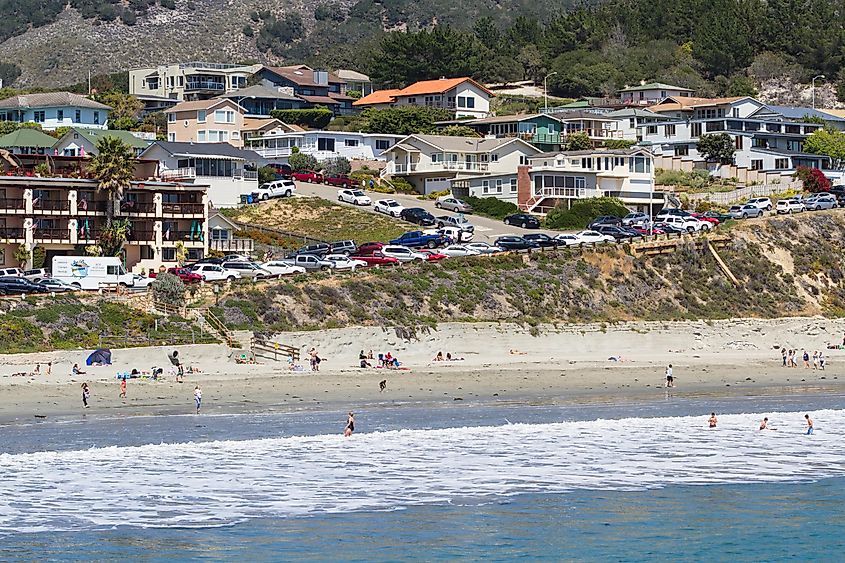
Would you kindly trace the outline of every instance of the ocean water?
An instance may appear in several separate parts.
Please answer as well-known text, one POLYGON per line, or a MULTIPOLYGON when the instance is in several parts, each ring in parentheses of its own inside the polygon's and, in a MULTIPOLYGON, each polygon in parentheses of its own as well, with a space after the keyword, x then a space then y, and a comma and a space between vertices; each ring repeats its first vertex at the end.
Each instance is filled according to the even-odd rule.
POLYGON ((234 560, 471 560, 560 559, 629 561, 668 559, 733 561, 788 560, 842 560, 845 549, 845 404, 841 395, 719 400, 679 399, 620 405, 573 405, 556 407, 469 405, 452 408, 373 408, 356 413, 356 434, 347 440, 340 435, 345 413, 301 413, 258 415, 89 418, 0 427, 0 560, 234 560), (803 414, 810 410, 817 432, 806 436, 803 414), (719 428, 708 429, 705 421, 711 409, 719 412, 719 428), (776 430, 761 432, 756 428, 764 415, 776 430))

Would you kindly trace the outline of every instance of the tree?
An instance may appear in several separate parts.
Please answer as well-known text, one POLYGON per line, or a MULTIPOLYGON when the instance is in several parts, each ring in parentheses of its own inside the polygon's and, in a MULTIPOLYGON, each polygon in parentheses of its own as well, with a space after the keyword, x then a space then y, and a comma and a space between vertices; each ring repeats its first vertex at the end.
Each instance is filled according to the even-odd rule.
POLYGON ((259 186, 273 181, 276 177, 276 173, 274 169, 268 166, 263 166, 258 169, 258 178, 259 186))
POLYGON ((450 125, 445 127, 439 128, 436 132, 436 134, 446 136, 471 137, 480 137, 477 131, 465 125, 450 125))
POLYGON ((97 154, 90 159, 89 169, 98 181, 97 191, 106 193, 108 197, 106 213, 106 226, 110 227, 113 221, 115 200, 122 200, 125 191, 129 188, 134 177, 135 167, 135 159, 133 149, 117 137, 105 136, 97 142, 97 154))
POLYGON ((701 135, 697 144, 697 150, 707 161, 717 161, 724 164, 731 163, 736 149, 731 136, 726 133, 716 133, 714 134, 707 134, 701 135))
POLYGON ((185 285, 179 277, 170 273, 165 272, 157 275, 155 280, 152 285, 153 294, 155 301, 177 306, 183 305, 185 301, 185 285))
POLYGON ((832 183, 820 169, 799 166, 793 176, 795 178, 800 179, 803 183, 804 190, 813 193, 827 192, 832 188, 832 183))
POLYGON ((570 151, 574 151, 589 150, 593 148, 593 144, 588 135, 583 132, 578 132, 567 137, 565 145, 566 145, 565 150, 570 151))
POLYGON ((323 161, 321 165, 323 172, 326 176, 335 176, 345 174, 349 174, 351 171, 351 165, 348 159, 344 157, 336 157, 323 161))
POLYGON ((419 106, 402 107, 379 109, 367 109, 361 114, 367 121, 366 132, 371 133, 403 135, 432 133, 436 128, 435 122, 448 120, 452 118, 452 113, 445 109, 419 106))
POLYGON ((809 153, 830 156, 835 169, 841 169, 845 164, 845 133, 839 131, 823 129, 818 129, 811 134, 804 142, 804 150, 809 153))
POLYGON ((312 155, 299 152, 294 152, 288 159, 288 163, 295 172, 298 172, 310 170, 318 170, 318 163, 316 158, 312 155))
POLYGON ((96 95, 95 99, 100 102, 113 108, 109 113, 110 119, 110 126, 114 129, 122 129, 126 130, 137 126, 140 113, 143 108, 143 104, 137 97, 115 90, 96 95))

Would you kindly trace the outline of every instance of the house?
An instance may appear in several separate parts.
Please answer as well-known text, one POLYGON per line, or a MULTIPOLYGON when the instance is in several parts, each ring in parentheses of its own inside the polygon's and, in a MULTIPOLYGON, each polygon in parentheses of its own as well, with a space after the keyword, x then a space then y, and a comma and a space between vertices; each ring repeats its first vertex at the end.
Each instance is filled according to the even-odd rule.
POLYGON ((289 88, 293 95, 305 102, 308 108, 322 106, 329 108, 336 115, 348 115, 354 113, 353 98, 345 94, 346 82, 333 74, 323 70, 316 70, 304 65, 295 65, 283 67, 274 67, 264 66, 256 73, 263 85, 275 88, 289 88))
POLYGON ((675 96, 666 98, 648 108, 651 111, 667 117, 679 119, 705 119, 723 117, 731 117, 740 118, 747 117, 757 110, 763 107, 763 103, 749 97, 703 98, 675 96))
POLYGON ((666 117, 643 108, 624 108, 605 113, 603 117, 613 119, 617 121, 616 130, 621 132, 621 138, 630 141, 641 141, 640 132, 642 126, 648 124, 666 120, 666 117))
POLYGON ((300 132, 305 130, 301 126, 287 124, 275 118, 253 117, 244 117, 244 125, 241 133, 241 137, 245 143, 247 139, 264 135, 291 132, 300 132))
POLYGON ((750 117, 765 119, 775 119, 779 118, 794 122, 814 120, 823 122, 825 126, 842 131, 845 130, 845 111, 842 116, 828 110, 819 110, 811 108, 786 106, 780 106, 768 104, 751 113, 750 117))
MULTIPOLYGON (((6 160, 0 163, 0 260, 7 267, 19 266, 15 258, 16 250, 22 246, 31 254, 36 247, 44 250, 48 267, 54 256, 79 255, 82 247, 97 244, 99 234, 106 222, 107 195, 98 189, 98 181, 87 172, 88 161, 84 157, 50 157, 51 177, 40 177, 28 174, 35 164, 44 162, 43 157, 20 156, 20 167, 12 169, 6 160)), ((207 223, 207 185, 191 181, 167 182, 155 177, 155 163, 137 161, 135 178, 121 200, 114 202, 115 217, 129 221, 130 229, 121 256, 127 268, 136 272, 177 265, 178 247, 183 247, 187 260, 199 260, 206 255, 208 248, 207 223)), ((31 257, 26 266, 32 267, 31 257)))
POLYGON ((217 208, 234 206, 241 202, 241 194, 249 194, 258 188, 258 168, 265 163, 261 156, 252 151, 237 148, 226 142, 210 143, 197 143, 157 141, 149 146, 141 155, 142 159, 158 161, 158 176, 165 180, 174 181, 193 181, 208 185, 208 200, 217 208))
POLYGON ((241 230, 240 226, 216 210, 210 212, 208 220, 209 248, 211 250, 228 253, 237 253, 251 255, 254 251, 254 239, 238 237, 234 234, 241 230))
POLYGON ((463 125, 471 128, 483 136, 488 136, 498 138, 520 138, 536 146, 541 150, 553 148, 560 145, 563 125, 555 116, 539 113, 525 114, 489 117, 472 120, 457 120, 439 124, 442 125, 463 125))
POLYGON ((23 127, 0 137, 0 148, 4 149, 15 155, 47 155, 52 154, 54 146, 56 142, 56 138, 46 134, 36 129, 23 127))
POLYGON ((108 137, 118 138, 133 149, 136 156, 140 155, 151 143, 128 131, 118 130, 100 130, 80 128, 73 128, 60 138, 55 144, 52 153, 63 156, 93 156, 97 154, 97 143, 102 139, 108 137))
POLYGON ((388 164, 382 174, 386 177, 402 177, 411 183, 421 193, 425 194, 450 189, 451 181, 457 176, 485 176, 500 173, 513 173, 519 165, 526 163, 529 156, 540 153, 539 149, 519 138, 480 138, 430 135, 411 135, 404 138, 385 152, 388 164))
POLYGON ((380 109, 388 107, 421 106, 443 108, 454 112, 456 117, 484 118, 490 114, 490 100, 494 95, 490 90, 468 77, 420 81, 398 90, 394 89, 377 91, 354 102, 354 106, 362 109, 370 107, 380 109))
POLYGON ((609 140, 635 140, 634 132, 629 130, 626 126, 628 122, 627 118, 611 117, 608 112, 597 110, 573 109, 549 114, 561 123, 561 133, 564 138, 576 134, 586 134, 594 145, 598 146, 609 140), (626 139, 626 130, 628 133, 626 139))
POLYGON ((268 133, 262 136, 249 138, 246 142, 247 147, 265 158, 285 162, 296 146, 301 153, 314 156, 318 161, 339 157, 344 157, 351 160, 385 160, 383 153, 402 139, 403 135, 375 134, 333 131, 294 131, 268 133))
POLYGON ((621 101, 627 105, 645 105, 655 103, 669 97, 690 97, 694 96, 694 91, 690 89, 657 82, 649 83, 644 82, 637 86, 626 87, 618 91, 621 101))
POLYGON ((149 97, 174 99, 178 101, 206 99, 246 88, 248 79, 252 75, 259 69, 261 65, 248 65, 226 64, 194 61, 134 69, 129 70, 129 93, 143 99, 149 97))
POLYGON ((237 147, 243 146, 241 134, 244 124, 244 115, 243 108, 234 101, 226 98, 213 98, 213 99, 183 102, 166 111, 168 122, 168 141, 180 143, 214 143, 227 142, 237 147))
POLYGON ((652 155, 646 150, 636 148, 615 150, 602 149, 563 152, 557 151, 528 155, 526 163, 506 172, 472 177, 461 175, 452 180, 452 192, 457 196, 494 197, 517 204, 522 210, 534 213, 545 213, 560 205, 569 205, 577 199, 606 196, 617 197, 630 209, 647 211, 654 208, 661 208, 664 202, 664 194, 654 191, 654 168, 652 155))
POLYGON ((343 93, 348 95, 351 92, 356 92, 362 97, 371 94, 374 90, 373 84, 369 76, 353 70, 340 69, 335 71, 334 75, 344 81, 345 85, 342 90, 343 93))
POLYGON ((234 101, 244 109, 245 115, 254 116, 269 117, 272 110, 299 109, 311 107, 310 103, 294 95, 293 88, 281 86, 272 87, 261 84, 257 84, 237 91, 220 96, 234 101))
POLYGON ((0 100, 0 121, 33 122, 40 124, 43 130, 51 131, 65 126, 107 129, 110 107, 81 95, 68 92, 43 93, 19 95, 0 100))

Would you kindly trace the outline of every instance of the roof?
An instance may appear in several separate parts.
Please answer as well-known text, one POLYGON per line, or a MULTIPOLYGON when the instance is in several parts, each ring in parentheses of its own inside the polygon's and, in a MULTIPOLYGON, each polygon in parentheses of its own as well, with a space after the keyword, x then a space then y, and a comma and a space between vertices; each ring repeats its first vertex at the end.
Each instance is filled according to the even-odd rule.
POLYGON ((555 157, 559 155, 568 156, 602 156, 606 155, 621 156, 627 156, 643 152, 649 152, 642 148, 631 148, 627 149, 603 149, 572 151, 553 151, 536 154, 528 157, 530 159, 538 159, 555 157))
POLYGON ((688 92, 692 92, 692 89, 656 82, 653 82, 640 85, 627 87, 617 91, 620 92, 628 92, 650 90, 672 90, 688 92))
POLYGON ((160 147, 172 156, 182 155, 200 157, 224 157, 234 159, 253 161, 257 161, 263 159, 260 155, 254 151, 241 149, 237 148, 230 144, 225 142, 219 143, 201 143, 156 141, 147 148, 141 156, 145 154, 156 147, 160 147))
POLYGON ((839 116, 829 112, 828 110, 820 110, 809 108, 788 106, 766 105, 753 113, 751 116, 759 112, 763 112, 767 109, 788 119, 796 120, 800 120, 806 117, 817 117, 826 121, 841 121, 845 122, 845 115, 839 116))
POLYGON ((172 113, 202 110, 208 110, 225 102, 234 102, 227 98, 210 98, 212 99, 205 100, 189 101, 181 102, 163 112, 165 113, 172 113))
POLYGON ((304 100, 310 103, 323 104, 335 105, 341 103, 332 97, 328 96, 310 95, 300 95, 299 97, 304 100))
POLYGON ((828 114, 833 115, 837 117, 840 117, 845 118, 845 109, 825 109, 821 111, 823 111, 828 114))
POLYGON ((338 76, 339 78, 347 81, 364 82, 370 82, 370 77, 362 73, 352 70, 344 69, 336 70, 334 74, 338 76))
POLYGON ((305 131, 302 127, 295 125, 285 123, 278 119, 274 118, 245 117, 244 120, 243 130, 248 131, 256 131, 271 126, 278 127, 291 132, 296 132, 305 131))
POLYGON ((44 133, 39 130, 28 128, 20 128, 16 130, 0 137, 0 148, 23 147, 49 148, 55 146, 57 139, 44 133))
POLYGON ((467 137, 428 135, 417 134, 409 137, 403 140, 402 145, 406 144, 412 139, 417 139, 433 147, 446 151, 463 152, 487 152, 513 142, 521 142, 528 145, 516 138, 495 138, 467 137))
POLYGON ((42 93, 19 95, 0 100, 0 109, 22 109, 37 108, 60 107, 76 107, 103 110, 111 110, 111 107, 81 95, 69 92, 51 92, 47 93, 42 93))
POLYGON ((95 145, 103 138, 111 137, 119 139, 133 148, 144 149, 148 147, 150 143, 132 134, 131 132, 122 130, 105 130, 82 128, 72 128, 65 136, 76 133, 95 145))
POLYGON ((750 98, 746 96, 735 97, 713 98, 685 97, 678 96, 676 97, 668 97, 664 100, 650 107, 651 112, 657 112, 679 110, 690 110, 697 107, 731 104, 737 101, 750 98))
POLYGON ((353 102, 353 106, 357 106, 368 105, 393 103, 401 90, 399 89, 386 89, 384 90, 377 90, 368 95, 361 98, 353 102))
POLYGON ((578 110, 568 110, 561 112, 557 112, 549 115, 555 119, 563 121, 569 119, 589 119, 611 121, 615 118, 609 118, 606 113, 602 113, 594 111, 578 110))
POLYGON ((219 212, 219 210, 211 210, 209 213, 208 220, 216 219, 228 225, 233 229, 236 230, 240 229, 240 226, 232 220, 226 216, 219 212))
MULTIPOLYGON (((263 66, 268 71, 286 79, 300 86, 321 86, 326 87, 326 84, 317 84, 314 80, 313 74, 315 70, 305 65, 294 65, 290 66, 278 67, 263 66)), ((328 73, 328 83, 342 83, 345 81, 332 73, 328 73)))
POLYGON ((281 91, 277 88, 259 84, 237 90, 219 97, 239 100, 246 98, 262 98, 277 99, 297 101, 300 98, 290 93, 281 91))
MULTIPOLYGON (((472 120, 456 120, 452 123, 459 123, 469 125, 477 125, 516 122, 524 121, 543 116, 547 114, 534 113, 532 114, 521 114, 498 116, 483 118, 472 120)), ((556 119, 554 116, 548 115, 549 118, 556 119)))
POLYGON ((665 116, 661 116, 647 109, 631 108, 626 108, 613 111, 604 114, 606 117, 619 118, 642 117, 651 118, 660 118, 665 119, 665 116))

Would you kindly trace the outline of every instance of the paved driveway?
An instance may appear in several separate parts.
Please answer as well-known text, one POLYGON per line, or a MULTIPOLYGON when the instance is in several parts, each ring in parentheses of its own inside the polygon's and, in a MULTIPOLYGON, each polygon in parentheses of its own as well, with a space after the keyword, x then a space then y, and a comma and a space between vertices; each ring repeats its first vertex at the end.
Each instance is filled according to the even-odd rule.
MULTIPOLYGON (((507 234, 524 234, 534 232, 546 232, 552 235, 557 234, 552 231, 537 230, 505 225, 502 221, 474 215, 466 215, 475 228, 475 241, 491 242, 500 236, 507 234)), ((374 202, 380 199, 394 199, 405 207, 422 207, 436 216, 452 214, 450 212, 442 210, 436 208, 433 200, 419 200, 417 196, 400 194, 385 194, 364 190, 374 202)), ((342 205, 353 205, 343 202, 339 202, 337 198, 337 188, 327 185, 296 182, 297 192, 302 195, 311 196, 316 196, 331 200, 342 205)), ((372 206, 353 206, 362 210, 374 213, 372 206)), ((410 231, 414 226, 408 223, 410 231)))

